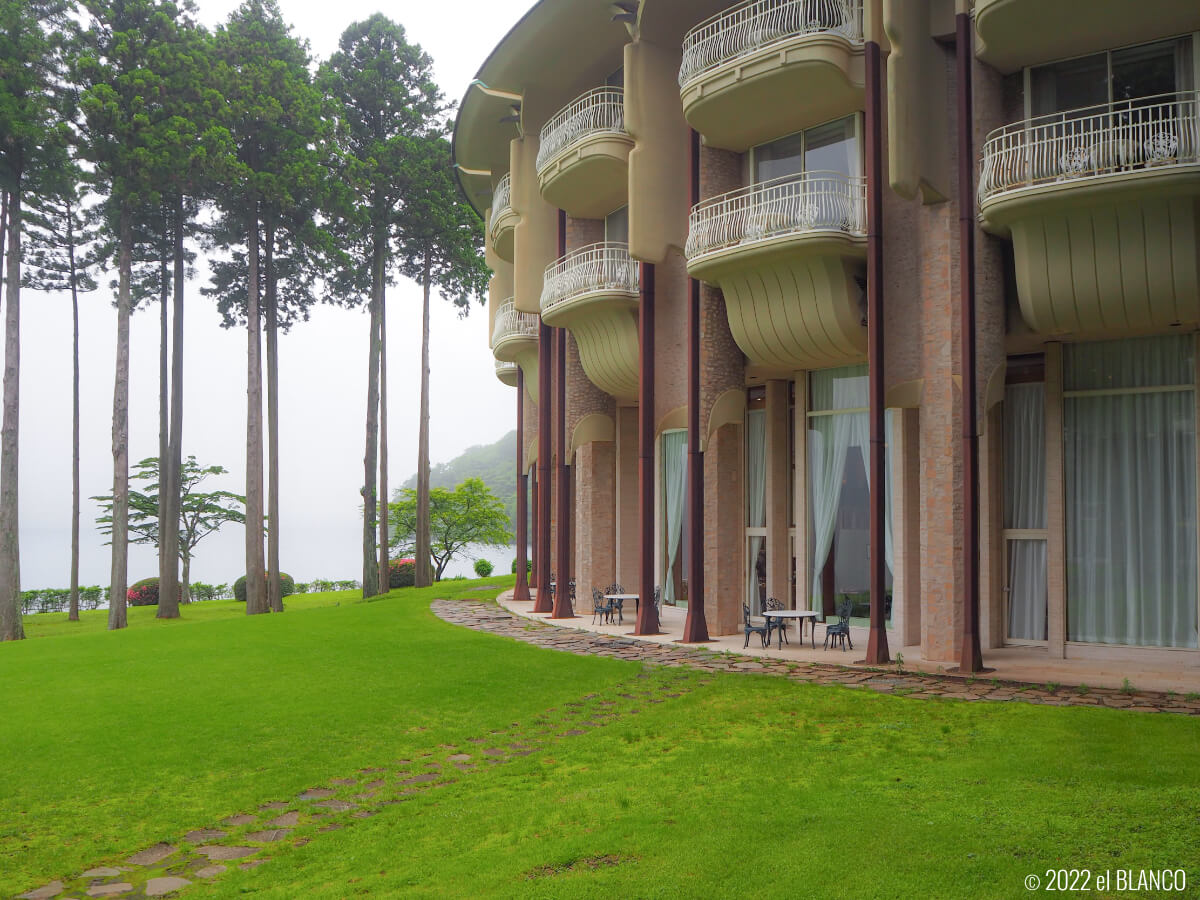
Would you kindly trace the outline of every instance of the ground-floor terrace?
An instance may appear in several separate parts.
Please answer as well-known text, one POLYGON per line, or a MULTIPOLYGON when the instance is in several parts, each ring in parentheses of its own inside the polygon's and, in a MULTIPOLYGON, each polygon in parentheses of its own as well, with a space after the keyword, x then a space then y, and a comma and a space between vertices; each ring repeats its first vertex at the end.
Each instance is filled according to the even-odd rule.
MULTIPOLYGON (((1200 692, 1198 553, 1196 335, 1173 334, 1100 341, 1044 344, 1035 352, 1003 356, 984 390, 979 435, 979 634, 989 678, 1200 692)), ((741 649, 747 614, 757 623, 771 602, 817 613, 816 648, 796 640, 770 653, 801 660, 863 659, 870 611, 870 446, 866 364, 797 372, 788 378, 746 378, 710 393, 702 412, 703 506, 694 511, 687 495, 687 407, 657 407, 652 453, 642 453, 638 405, 606 396, 587 381, 566 335, 566 467, 538 465, 537 407, 527 398, 522 446, 527 461, 527 528, 535 553, 548 546, 552 579, 575 582, 572 626, 590 627, 594 594, 640 590, 644 557, 660 592, 662 641, 681 640, 689 599, 693 527, 703 531, 704 614, 709 635, 718 646, 741 649), (848 623, 855 652, 821 649, 827 624, 848 623), (565 510, 568 567, 563 571, 558 526, 565 510), (555 502, 539 503, 541 480, 555 502), (560 472, 566 474, 565 504, 557 488, 560 472)), ((953 392, 901 387, 890 392, 884 428, 884 623, 889 654, 913 670, 944 672, 958 664, 963 637, 963 466, 953 392)), ((635 628, 627 608, 624 631, 635 628)))

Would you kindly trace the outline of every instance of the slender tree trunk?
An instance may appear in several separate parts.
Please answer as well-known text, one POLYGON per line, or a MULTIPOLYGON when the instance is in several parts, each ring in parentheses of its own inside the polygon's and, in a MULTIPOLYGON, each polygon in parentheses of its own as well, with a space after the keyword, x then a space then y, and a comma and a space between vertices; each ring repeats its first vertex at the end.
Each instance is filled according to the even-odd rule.
POLYGON ((377 478, 378 415, 379 397, 380 322, 383 240, 377 228, 372 247, 372 278, 370 304, 370 320, 369 357, 363 499, 363 597, 367 598, 380 593, 378 565, 376 552, 377 478))
MULTIPOLYGON (((8 193, 5 191, 0 191, 0 285, 3 285, 3 276, 5 269, 5 255, 4 250, 8 227, 8 193)), ((4 292, 0 291, 0 301, 2 301, 4 292)))
POLYGON ((108 628, 113 631, 127 626, 129 473, 128 468, 128 404, 129 390, 132 238, 132 225, 129 210, 123 207, 120 213, 119 233, 120 237, 117 317, 117 342, 113 407, 112 446, 113 460, 112 555, 109 600, 108 628))
MULTIPOLYGON (((179 532, 182 488, 181 472, 182 460, 184 332, 184 252, 183 241, 184 219, 182 194, 174 196, 171 214, 173 247, 172 304, 170 427, 167 450, 169 485, 166 497, 166 517, 160 521, 160 541, 164 551, 160 567, 160 596, 155 618, 178 618, 181 592, 178 574, 179 570, 180 542, 179 532)), ((160 461, 160 483, 164 466, 160 461)))
POLYGON ((19 568, 18 462, 20 337, 19 326, 21 208, 20 179, 10 197, 6 275, 6 290, 2 427, 0 431, 0 641, 25 639, 21 611, 20 573, 19 568))
POLYGON ((69 271, 72 305, 73 343, 73 362, 72 479, 71 542, 70 592, 68 621, 79 621, 80 495, 80 385, 79 340, 78 277, 75 255, 73 224, 74 207, 68 201, 67 208, 67 227, 69 271))
POLYGON ((247 392, 246 537, 246 611, 248 615, 268 612, 263 546, 263 450, 262 421, 262 377, 259 298, 259 234, 258 207, 255 201, 248 223, 248 280, 247 325, 248 347, 247 392))
MULTIPOLYGON (((167 529, 161 526, 170 519, 170 497, 171 478, 170 474, 169 405, 170 386, 169 381, 169 287, 170 281, 169 264, 164 251, 159 260, 160 325, 159 366, 159 430, 157 511, 159 527, 157 544, 160 591, 160 600, 167 595, 165 591, 172 567, 167 544, 167 529)), ((165 211, 160 206, 163 234, 167 233, 169 224, 165 211)))
POLYGON ((182 573, 181 596, 182 602, 190 604, 191 600, 190 585, 190 567, 191 559, 190 554, 184 556, 182 562, 182 573))
POLYGON ((387 400, 387 354, 386 287, 381 276, 379 316, 380 320, 380 405, 379 498, 379 589, 381 593, 386 593, 390 588, 389 551, 389 522, 387 400))
POLYGON ((280 544, 280 503, 279 458, 277 330, 278 322, 277 283, 274 256, 276 230, 273 220, 268 219, 265 238, 267 357, 268 461, 268 485, 267 592, 268 604, 271 612, 283 612, 279 566, 280 544))
MULTIPOLYGON (((415 562, 415 587, 427 587, 432 584, 431 563, 430 555, 431 551, 429 432, 429 380, 430 374, 429 353, 431 269, 430 252, 426 249, 423 262, 422 278, 423 296, 421 370, 416 511, 415 562)), ((439 564, 438 575, 439 581, 442 568, 439 564)))

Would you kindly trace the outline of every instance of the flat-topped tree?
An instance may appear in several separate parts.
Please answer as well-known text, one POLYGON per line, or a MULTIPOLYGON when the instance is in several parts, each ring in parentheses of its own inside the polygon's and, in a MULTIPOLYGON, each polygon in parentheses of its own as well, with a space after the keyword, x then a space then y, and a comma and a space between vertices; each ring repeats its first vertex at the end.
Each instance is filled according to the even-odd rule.
POLYGON ((22 211, 24 198, 37 174, 66 161, 55 135, 60 121, 55 101, 62 88, 63 44, 71 27, 67 3, 56 0, 0 0, 0 190, 5 228, 5 275, 3 411, 0 427, 0 640, 24 639, 20 600, 18 473, 21 261, 22 257, 22 211))
POLYGON ((469 205, 462 202, 453 174, 449 142, 439 133, 431 133, 410 140, 403 171, 405 194, 398 221, 400 271, 421 284, 423 292, 421 374, 415 534, 416 586, 428 586, 432 581, 428 566, 430 555, 429 368, 429 311, 431 287, 436 286, 441 296, 455 303, 461 316, 467 316, 472 298, 483 303, 490 272, 484 260, 484 238, 482 222, 469 205))
POLYGON ((156 169, 166 164, 162 148, 167 118, 163 105, 169 83, 155 67, 161 62, 159 46, 180 40, 180 27, 186 28, 192 6, 187 0, 82 0, 88 21, 83 43, 73 62, 73 79, 81 89, 82 132, 81 155, 93 165, 96 183, 108 192, 114 224, 118 273, 116 375, 114 382, 112 443, 113 459, 114 533, 110 582, 109 629, 126 627, 126 595, 128 584, 128 487, 129 322, 133 306, 132 275, 137 213, 157 206, 162 199, 155 181, 156 169))
POLYGON ((234 142, 233 164, 226 169, 214 194, 225 220, 217 234, 238 235, 238 239, 223 246, 245 248, 247 347, 247 518, 254 522, 263 517, 263 472, 261 318, 266 319, 268 362, 268 422, 271 433, 271 482, 267 560, 264 556, 261 535, 252 529, 246 529, 247 615, 283 609, 278 587, 279 517, 278 513, 277 340, 279 274, 275 264, 280 242, 317 241, 321 232, 310 224, 327 186, 329 169, 326 163, 328 125, 319 92, 311 85, 308 46, 293 35, 274 0, 246 0, 215 33, 213 61, 218 87, 226 102, 221 114, 234 142))
POLYGON ((363 491, 363 596, 368 597, 387 590, 388 516, 379 514, 379 504, 387 498, 386 407, 386 350, 385 317, 386 285, 392 269, 400 206, 409 189, 406 180, 413 137, 426 133, 445 110, 444 101, 434 82, 431 58, 417 45, 408 43, 404 28, 378 13, 352 25, 341 36, 338 51, 323 65, 318 76, 320 86, 338 106, 338 131, 345 181, 353 196, 337 233, 342 249, 352 264, 338 272, 338 294, 366 298, 370 314, 368 349, 368 382, 363 491))
POLYGON ((64 159, 61 163, 46 171, 34 190, 26 216, 27 236, 26 264, 22 276, 24 286, 37 290, 69 292, 71 298, 72 348, 72 491, 70 581, 68 607, 68 621, 79 620, 80 423, 79 294, 97 290, 95 276, 98 265, 95 225, 83 208, 83 174, 74 160, 64 159))

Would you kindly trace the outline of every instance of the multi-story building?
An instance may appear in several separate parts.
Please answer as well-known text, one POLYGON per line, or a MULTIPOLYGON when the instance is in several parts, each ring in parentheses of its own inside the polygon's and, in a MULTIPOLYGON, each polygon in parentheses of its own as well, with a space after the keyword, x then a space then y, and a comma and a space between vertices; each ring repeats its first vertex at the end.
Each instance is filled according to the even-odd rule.
POLYGON ((529 504, 536 560, 533 584, 575 579, 581 603, 609 583, 662 588, 665 604, 690 604, 686 639, 733 632, 770 597, 828 615, 846 601, 889 645, 933 662, 979 666, 973 646, 1042 645, 1050 659, 1114 656, 1132 664, 1198 666, 1197 332, 1200 316, 1200 4, 1170 0, 753 0, 726 8, 727 0, 541 0, 495 47, 461 101, 453 144, 464 192, 485 220, 492 278, 490 312, 498 377, 521 387, 521 453, 536 502, 529 504))

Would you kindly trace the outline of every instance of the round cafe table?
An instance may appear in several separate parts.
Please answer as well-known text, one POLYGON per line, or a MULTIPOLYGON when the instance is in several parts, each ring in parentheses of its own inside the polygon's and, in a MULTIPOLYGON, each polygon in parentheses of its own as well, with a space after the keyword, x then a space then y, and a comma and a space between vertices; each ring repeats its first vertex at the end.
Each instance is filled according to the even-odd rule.
POLYGON ((784 619, 794 619, 799 621, 799 634, 801 642, 803 638, 804 622, 807 618, 810 622, 810 640, 812 648, 815 649, 815 625, 820 613, 812 610, 778 609, 774 610, 763 610, 762 614, 765 619, 769 620, 773 619, 778 620, 779 648, 782 649, 784 619))

